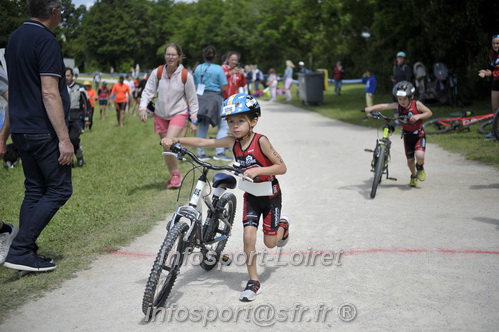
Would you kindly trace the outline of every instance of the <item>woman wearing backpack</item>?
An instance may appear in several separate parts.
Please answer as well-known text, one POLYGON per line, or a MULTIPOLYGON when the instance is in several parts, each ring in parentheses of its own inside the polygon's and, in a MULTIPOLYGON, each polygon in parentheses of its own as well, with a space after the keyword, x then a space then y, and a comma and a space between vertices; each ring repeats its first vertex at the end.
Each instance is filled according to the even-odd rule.
MULTIPOLYGON (((166 64, 152 71, 141 97, 139 111, 140 109, 140 119, 144 122, 148 119, 147 110, 147 106, 153 99, 156 93, 158 94, 154 110, 154 129, 159 135, 161 139, 179 137, 189 118, 191 119, 191 131, 195 132, 197 128, 198 101, 193 77, 181 63, 183 58, 183 53, 181 47, 175 43, 170 43, 165 47, 164 54, 166 64), (182 76, 187 77, 184 82, 182 76)), ((170 173, 170 178, 166 185, 167 189, 175 189, 180 187, 182 181, 182 177, 178 167, 178 161, 175 157, 167 155, 165 159, 167 167, 170 173)))

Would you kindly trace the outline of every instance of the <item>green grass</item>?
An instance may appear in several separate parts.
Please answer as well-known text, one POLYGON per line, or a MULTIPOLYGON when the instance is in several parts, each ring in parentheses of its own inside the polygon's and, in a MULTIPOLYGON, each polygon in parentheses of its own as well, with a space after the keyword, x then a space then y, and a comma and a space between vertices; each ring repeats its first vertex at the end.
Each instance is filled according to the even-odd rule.
MULTIPOLYGON (((158 135, 153 132, 151 119, 145 124, 127 114, 125 128, 117 128, 114 111, 110 111, 106 120, 101 121, 96 114, 93 131, 82 134, 86 166, 73 169, 74 193, 70 200, 56 215, 39 238, 40 252, 53 258, 59 267, 53 272, 27 276, 19 279, 17 272, 6 268, 0 268, 0 322, 4 319, 9 311, 49 290, 59 287, 64 280, 75 276, 76 272, 89 268, 90 264, 97 256, 129 243, 136 237, 148 232, 156 222, 164 219, 167 214, 173 211, 178 192, 164 190, 168 175, 161 152, 158 135)), ((364 126, 381 127, 380 121, 362 122, 363 114, 358 111, 365 106, 363 85, 344 85, 340 97, 332 96, 332 87, 325 93, 323 106, 302 106, 294 91, 292 104, 332 118, 364 126)), ((469 159, 476 160, 499 167, 499 143, 481 140, 474 127, 471 132, 428 136, 428 142, 439 144, 447 150, 460 153, 469 159)), ((0 169, 0 219, 17 224, 19 209, 24 195, 22 166, 7 170, 0 169)), ((466 108, 477 114, 488 114, 490 107, 488 99, 466 108)), ((450 107, 429 105, 436 116, 444 116, 456 111, 450 107)), ((389 102, 392 98, 388 95, 376 95, 375 103, 389 102)), ((190 184, 182 192, 181 202, 185 202, 189 193, 190 184)), ((278 101, 286 103, 283 95, 278 95, 278 101)), ((183 165, 180 170, 184 173, 189 166, 183 165)), ((214 134, 215 130, 211 129, 209 136, 214 134)))
MULTIPOLYGON (((343 121, 362 126, 377 127, 382 127, 382 121, 362 121, 365 114, 358 111, 365 107, 365 98, 364 85, 360 84, 344 84, 342 88, 342 96, 337 96, 333 95, 334 86, 330 84, 328 90, 324 92, 324 101, 322 106, 303 106, 296 96, 295 90, 293 93, 293 99, 290 104, 321 114, 329 118, 343 121)), ((499 142, 480 139, 485 135, 477 133, 478 125, 472 125, 470 131, 458 132, 453 132, 441 135, 427 135, 427 141, 430 143, 436 143, 446 150, 458 153, 464 156, 466 159, 478 161, 499 168, 499 142)), ((470 105, 465 107, 457 108, 435 104, 426 104, 433 112, 432 118, 448 116, 455 112, 462 111, 471 111, 475 115, 487 114, 491 113, 490 97, 483 100, 476 100, 470 105)), ((391 95, 387 95, 376 94, 374 103, 387 103, 392 101, 391 95)), ((283 95, 279 95, 277 99, 280 102, 287 103, 283 95)), ((384 111, 383 114, 390 115, 391 111, 384 111)))

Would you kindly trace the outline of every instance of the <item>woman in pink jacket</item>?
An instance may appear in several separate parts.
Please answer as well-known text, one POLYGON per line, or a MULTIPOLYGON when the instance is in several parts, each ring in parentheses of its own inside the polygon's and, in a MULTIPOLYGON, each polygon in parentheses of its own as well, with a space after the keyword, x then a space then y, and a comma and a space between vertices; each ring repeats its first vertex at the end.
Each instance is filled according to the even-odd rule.
MULTIPOLYGON (((184 84, 182 77, 182 72, 184 68, 182 64, 183 54, 181 47, 173 43, 169 43, 165 48, 164 54, 166 65, 153 70, 142 93, 140 104, 140 119, 144 122, 148 119, 147 108, 148 104, 152 101, 156 93, 158 94, 155 106, 154 117, 154 129, 159 135, 161 139, 166 138, 174 138, 180 136, 189 118, 191 121, 191 132, 197 131, 197 123, 198 101, 193 76, 187 72, 187 79, 184 84)), ((167 189, 175 189, 180 187, 182 179, 181 173, 178 169, 178 160, 172 156, 165 156, 166 164, 170 173, 170 178, 166 185, 167 189)))

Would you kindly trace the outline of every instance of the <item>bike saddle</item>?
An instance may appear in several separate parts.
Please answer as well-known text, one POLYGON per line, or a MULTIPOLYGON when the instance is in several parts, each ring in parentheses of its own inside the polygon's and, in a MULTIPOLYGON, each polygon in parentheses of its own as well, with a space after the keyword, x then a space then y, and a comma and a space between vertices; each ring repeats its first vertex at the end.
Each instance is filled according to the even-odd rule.
POLYGON ((215 188, 234 189, 236 186, 236 179, 231 175, 223 173, 216 173, 213 178, 213 187, 215 188))

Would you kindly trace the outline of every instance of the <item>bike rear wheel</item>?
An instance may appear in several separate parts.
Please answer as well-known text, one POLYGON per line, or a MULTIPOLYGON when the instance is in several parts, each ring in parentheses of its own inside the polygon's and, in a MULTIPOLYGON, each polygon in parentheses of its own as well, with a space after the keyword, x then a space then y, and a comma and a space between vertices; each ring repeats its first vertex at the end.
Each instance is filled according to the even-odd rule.
POLYGON ((225 193, 218 202, 215 208, 216 213, 206 223, 204 238, 207 243, 222 236, 226 236, 227 237, 213 244, 212 250, 216 255, 210 255, 210 251, 203 249, 202 252, 202 261, 199 265, 207 271, 211 270, 218 263, 220 256, 228 241, 235 216, 237 201, 233 193, 225 193), (230 227, 224 222, 220 219, 224 219, 230 226, 230 227))
POLYGON ((454 126, 453 121, 455 121, 455 119, 451 118, 438 118, 425 122, 423 125, 424 130, 426 134, 440 134, 449 132, 453 130, 454 126))
POLYGON ((491 119, 493 120, 489 120, 481 124, 478 129, 478 133, 483 134, 487 134, 492 131, 493 131, 493 121, 495 120, 491 119))
POLYGON ((493 120, 492 132, 494 133, 496 140, 498 140, 499 142, 499 110, 498 108, 495 112, 495 114, 493 120))
POLYGON ((168 233, 158 253, 149 276, 143 298, 142 307, 143 312, 146 316, 151 317, 157 308, 163 306, 169 296, 178 274, 183 261, 183 257, 185 252, 183 237, 185 232, 190 228, 185 222, 178 222, 168 233))
POLYGON ((370 195, 371 198, 375 198, 378 186, 381 181, 381 179, 383 174, 383 170, 385 162, 386 154, 386 147, 382 146, 380 148, 378 157, 375 165, 374 176, 372 187, 370 195))

